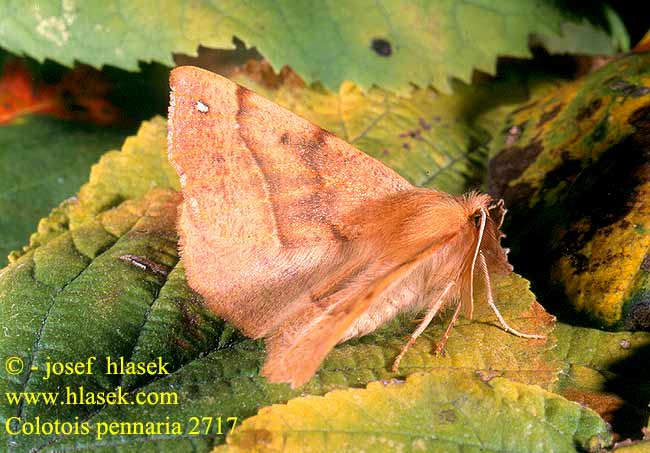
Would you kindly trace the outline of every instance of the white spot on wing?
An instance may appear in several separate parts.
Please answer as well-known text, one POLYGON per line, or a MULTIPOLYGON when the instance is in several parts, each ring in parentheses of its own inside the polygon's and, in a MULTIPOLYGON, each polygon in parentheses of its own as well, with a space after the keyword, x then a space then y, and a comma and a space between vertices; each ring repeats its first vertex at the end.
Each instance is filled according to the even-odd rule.
POLYGON ((207 113, 209 110, 209 106, 204 103, 200 100, 196 102, 195 106, 196 110, 197 110, 202 113, 207 113))

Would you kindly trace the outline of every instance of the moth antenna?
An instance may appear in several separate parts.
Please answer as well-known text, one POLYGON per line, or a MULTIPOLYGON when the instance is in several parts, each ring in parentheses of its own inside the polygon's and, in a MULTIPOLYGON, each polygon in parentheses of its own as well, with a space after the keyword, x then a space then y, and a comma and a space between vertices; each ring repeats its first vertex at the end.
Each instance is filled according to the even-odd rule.
POLYGON ((440 354, 444 348, 449 337, 452 329, 454 326, 459 316, 462 305, 460 300, 457 305, 453 315, 449 323, 445 332, 441 338, 438 342, 435 351, 436 355, 440 354))
POLYGON ((487 218, 487 214, 484 208, 481 208, 481 221, 479 229, 478 241, 475 249, 471 265, 470 274, 470 301, 469 318, 472 318, 474 303, 474 274, 476 262, 480 251, 480 247, 486 224, 487 218))
POLYGON ((436 300, 431 305, 429 310, 414 332, 411 335, 407 343, 403 347, 399 354, 394 361, 392 368, 393 373, 398 372, 399 365, 403 357, 430 323, 441 307, 444 299, 450 290, 455 284, 455 281, 450 281, 436 300))
POLYGON ((480 260, 486 287, 487 301, 489 305, 495 313, 504 330, 517 336, 525 338, 538 339, 545 339, 547 336, 535 334, 527 334, 510 327, 501 314, 493 300, 491 284, 486 260, 484 255, 481 251, 480 256, 480 260))

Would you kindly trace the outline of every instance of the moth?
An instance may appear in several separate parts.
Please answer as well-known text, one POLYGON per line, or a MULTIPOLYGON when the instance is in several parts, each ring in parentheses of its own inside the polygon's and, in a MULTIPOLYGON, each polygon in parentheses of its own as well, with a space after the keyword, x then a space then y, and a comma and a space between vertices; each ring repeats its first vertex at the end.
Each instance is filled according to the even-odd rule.
POLYGON ((178 173, 183 196, 178 223, 181 255, 190 287, 202 295, 213 312, 237 326, 247 337, 264 338, 268 354, 262 373, 271 381, 300 386, 311 378, 330 350, 341 341, 368 334, 403 311, 426 311, 426 315, 394 361, 394 371, 411 345, 443 307, 453 307, 453 317, 436 348, 440 353, 461 311, 471 319, 476 279, 485 281, 487 299, 505 330, 524 338, 544 338, 539 335, 521 333, 507 324, 493 302, 489 275, 513 271, 500 244, 500 229, 505 212, 503 201, 493 201, 490 196, 473 192, 462 196, 416 187, 382 163, 308 121, 219 75, 194 67, 178 67, 170 75, 171 94, 168 121, 168 157, 178 173))

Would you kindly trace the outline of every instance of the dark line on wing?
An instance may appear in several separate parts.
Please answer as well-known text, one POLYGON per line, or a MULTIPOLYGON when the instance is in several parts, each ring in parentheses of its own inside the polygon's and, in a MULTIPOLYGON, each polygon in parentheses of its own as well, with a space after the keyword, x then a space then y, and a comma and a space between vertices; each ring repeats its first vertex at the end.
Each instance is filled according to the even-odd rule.
MULTIPOLYGON (((321 151, 326 142, 326 139, 332 134, 315 125, 314 133, 311 138, 303 144, 305 152, 298 153, 303 161, 313 173, 316 181, 319 187, 319 191, 325 195, 324 199, 329 199, 332 203, 335 202, 336 197, 334 193, 330 191, 325 187, 325 183, 315 156, 321 151)), ((341 231, 339 227, 330 221, 331 217, 330 203, 322 203, 326 207, 328 220, 321 222, 330 228, 333 237, 340 242, 346 242, 350 240, 341 231)))
POLYGON ((246 106, 247 98, 251 92, 242 86, 237 86, 236 93, 236 99, 238 106, 238 110, 236 114, 236 120, 239 125, 238 133, 243 142, 253 158, 262 176, 265 188, 271 208, 276 233, 282 246, 289 247, 290 241, 285 233, 282 229, 279 221, 280 217, 278 210, 278 206, 273 189, 275 186, 264 170, 264 163, 262 158, 256 151, 252 143, 247 138, 243 127, 244 123, 241 120, 247 112, 246 106))

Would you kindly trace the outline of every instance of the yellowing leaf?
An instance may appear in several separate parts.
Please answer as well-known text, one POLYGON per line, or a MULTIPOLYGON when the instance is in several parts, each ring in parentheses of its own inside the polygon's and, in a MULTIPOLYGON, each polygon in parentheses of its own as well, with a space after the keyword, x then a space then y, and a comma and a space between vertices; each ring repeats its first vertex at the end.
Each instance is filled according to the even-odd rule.
POLYGON ((333 452, 369 451, 376 452, 417 451, 441 452, 520 451, 532 452, 573 451, 575 447, 592 451, 610 445, 611 437, 604 422, 593 412, 542 389, 499 378, 487 381, 470 372, 455 370, 438 370, 430 373, 412 375, 404 382, 373 382, 365 389, 336 390, 322 397, 312 396, 293 399, 285 405, 276 405, 263 409, 255 416, 248 419, 227 438, 227 447, 219 447, 216 452, 290 452, 294 451, 333 452))
POLYGON ((650 145, 648 139, 650 128, 650 53, 623 56, 582 79, 545 90, 525 105, 511 111, 492 143, 489 170, 491 194, 504 197, 510 212, 505 228, 512 248, 515 267, 533 279, 540 289, 540 298, 560 302, 565 298, 576 309, 585 313, 599 326, 630 330, 650 328, 650 279, 648 251, 650 247, 650 145))
MULTIPOLYGON (((434 354, 436 340, 441 338, 447 325, 449 314, 435 320, 404 357, 397 374, 389 372, 393 360, 416 325, 410 317, 405 317, 387 325, 375 334, 342 344, 330 353, 317 375, 319 381, 344 385, 360 385, 370 380, 387 379, 405 376, 413 372, 441 369, 464 369, 479 373, 486 378, 499 376, 526 383, 535 384, 548 388, 556 381, 560 363, 555 357, 549 356, 548 351, 554 347, 555 339, 552 333, 555 320, 538 305, 527 281, 515 274, 509 277, 496 280, 494 286, 496 302, 505 318, 519 329, 548 336, 548 340, 526 340, 505 332, 499 324, 494 314, 484 301, 483 295, 479 294, 474 320, 460 319, 452 333, 441 357, 434 354)), ((308 390, 313 383, 307 385, 308 390)))

